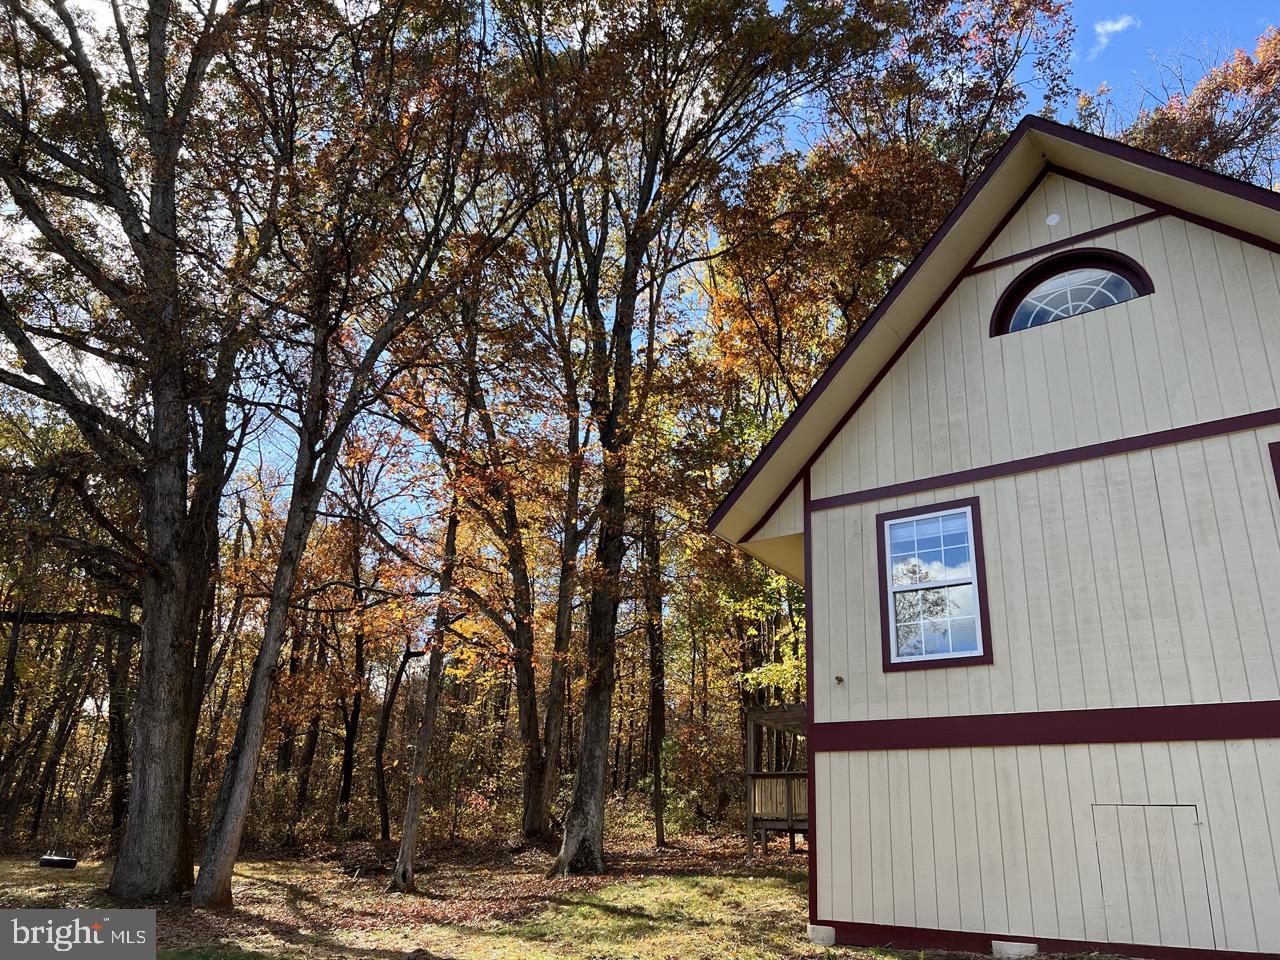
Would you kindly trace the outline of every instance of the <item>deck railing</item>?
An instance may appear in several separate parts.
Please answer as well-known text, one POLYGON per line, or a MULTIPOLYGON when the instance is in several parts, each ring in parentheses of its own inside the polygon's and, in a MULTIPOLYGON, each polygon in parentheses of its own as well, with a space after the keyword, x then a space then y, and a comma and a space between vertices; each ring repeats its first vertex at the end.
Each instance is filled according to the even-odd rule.
POLYGON ((747 819, 749 852, 753 850, 757 831, 761 831, 767 840, 768 831, 786 832, 793 851, 795 832, 808 832, 808 781, 806 771, 781 771, 776 772, 750 772, 746 774, 748 804, 747 819))

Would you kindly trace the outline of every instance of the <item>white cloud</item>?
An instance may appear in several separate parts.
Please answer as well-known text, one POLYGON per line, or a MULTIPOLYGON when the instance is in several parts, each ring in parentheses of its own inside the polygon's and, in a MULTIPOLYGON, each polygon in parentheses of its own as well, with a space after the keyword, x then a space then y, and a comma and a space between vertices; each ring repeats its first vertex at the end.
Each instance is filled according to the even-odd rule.
POLYGON ((1138 18, 1130 14, 1124 14, 1113 18, 1097 21, 1093 25, 1095 42, 1088 55, 1089 60, 1096 58, 1101 51, 1108 45, 1113 35, 1118 34, 1131 28, 1140 28, 1142 24, 1138 18))

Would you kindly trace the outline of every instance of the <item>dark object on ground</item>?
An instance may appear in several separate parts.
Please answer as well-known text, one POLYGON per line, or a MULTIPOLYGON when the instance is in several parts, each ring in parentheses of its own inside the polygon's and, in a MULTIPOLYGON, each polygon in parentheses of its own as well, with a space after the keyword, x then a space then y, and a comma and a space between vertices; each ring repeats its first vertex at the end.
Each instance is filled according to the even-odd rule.
POLYGON ((78 860, 75 858, 47 854, 39 859, 38 863, 42 867, 61 869, 72 869, 76 867, 78 860))

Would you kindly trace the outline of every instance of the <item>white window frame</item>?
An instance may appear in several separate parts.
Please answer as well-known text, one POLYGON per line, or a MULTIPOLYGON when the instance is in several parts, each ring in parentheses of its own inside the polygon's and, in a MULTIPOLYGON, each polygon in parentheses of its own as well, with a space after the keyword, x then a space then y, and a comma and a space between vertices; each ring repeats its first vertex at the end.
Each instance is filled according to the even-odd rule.
POLYGON ((984 614, 984 593, 981 580, 980 558, 972 506, 966 505, 945 507, 931 512, 911 513, 883 521, 883 555, 885 594, 881 601, 886 604, 889 662, 893 664, 908 664, 952 660, 973 660, 986 655, 986 636, 983 628, 984 614), (977 641, 977 650, 903 657, 898 654, 895 597, 900 593, 969 585, 973 586, 975 597, 975 626, 977 641), (891 527, 896 524, 952 515, 960 513, 965 515, 968 528, 968 539, 972 577, 934 581, 923 584, 894 584, 891 527))

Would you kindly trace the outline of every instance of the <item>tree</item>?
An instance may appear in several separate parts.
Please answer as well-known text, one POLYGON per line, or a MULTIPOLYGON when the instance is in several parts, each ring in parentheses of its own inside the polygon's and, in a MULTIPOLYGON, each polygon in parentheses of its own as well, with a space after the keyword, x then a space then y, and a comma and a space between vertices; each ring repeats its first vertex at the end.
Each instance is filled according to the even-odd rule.
POLYGON ((112 879, 111 893, 126 899, 170 895, 191 883, 186 817, 194 717, 202 692, 195 685, 200 623, 217 553, 219 503, 240 437, 231 397, 240 359, 252 336, 231 304, 258 252, 226 231, 207 203, 209 132, 203 111, 214 110, 208 74, 221 44, 247 14, 244 0, 197 11, 156 0, 135 14, 115 6, 115 25, 99 38, 67 4, 29 4, 14 0, 0 60, 5 92, 0 110, 0 178, 30 237, 9 259, 0 305, 0 330, 15 353, 19 369, 0 369, 0 383, 58 408, 73 422, 104 472, 136 491, 143 519, 139 533, 103 523, 112 544, 100 552, 107 563, 138 578, 142 621, 139 687, 133 705, 132 779, 128 817, 112 879), (85 362, 97 368, 99 387, 72 371, 85 362))
POLYGON ((553 871, 571 873, 603 871, 603 812, 622 570, 626 549, 628 451, 651 385, 667 280, 687 264, 694 204, 726 169, 749 153, 761 130, 844 56, 854 30, 828 7, 794 3, 775 16, 762 5, 711 1, 667 5, 513 6, 507 16, 527 66, 550 96, 539 127, 557 191, 558 229, 563 231, 585 317, 586 402, 597 431, 602 466, 587 616, 587 675, 577 778, 561 850, 553 871))
POLYGON ((1184 53, 1157 65, 1157 83, 1146 89, 1134 116, 1126 117, 1120 111, 1108 89, 1080 96, 1077 106, 1078 123, 1086 129, 1104 135, 1118 136, 1135 146, 1272 188, 1280 179, 1280 30, 1272 26, 1259 37, 1252 55, 1239 48, 1215 65, 1184 53))
POLYGON ((356 18, 333 9, 311 37, 301 36, 290 9, 276 7, 249 44, 247 61, 262 69, 261 121, 288 148, 293 168, 288 206, 295 219, 273 234, 281 284, 270 313, 279 326, 278 354, 263 378, 276 387, 267 407, 296 437, 287 510, 261 643, 212 816, 193 899, 198 905, 226 905, 265 730, 266 717, 299 563, 345 438, 356 419, 374 403, 401 369, 389 352, 409 323, 439 314, 431 310, 502 242, 526 202, 505 175, 482 20, 470 2, 443 1, 418 7, 375 8, 356 18), (313 137, 323 143, 311 156, 306 145, 313 137))

